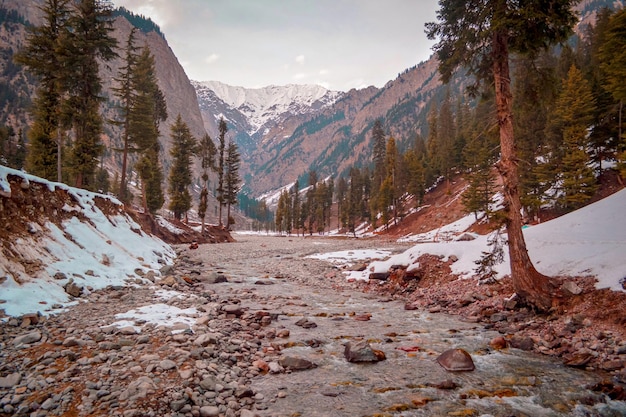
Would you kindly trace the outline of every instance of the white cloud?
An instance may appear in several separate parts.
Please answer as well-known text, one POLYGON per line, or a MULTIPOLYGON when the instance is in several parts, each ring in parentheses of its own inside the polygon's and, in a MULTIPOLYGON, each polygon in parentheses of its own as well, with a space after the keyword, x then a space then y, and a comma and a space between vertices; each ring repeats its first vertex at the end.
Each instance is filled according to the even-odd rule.
POLYGON ((213 53, 211 54, 204 59, 205 63, 209 63, 210 64, 215 62, 219 60, 220 59, 220 55, 215 53, 213 53))
POLYGON ((303 65, 305 61, 305 56, 301 54, 295 57, 295 62, 301 65, 303 65))

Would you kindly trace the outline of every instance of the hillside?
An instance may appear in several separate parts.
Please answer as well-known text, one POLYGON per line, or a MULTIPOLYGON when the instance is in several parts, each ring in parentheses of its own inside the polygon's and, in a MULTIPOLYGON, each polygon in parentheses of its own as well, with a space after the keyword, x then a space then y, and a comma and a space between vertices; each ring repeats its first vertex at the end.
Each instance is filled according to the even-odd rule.
POLYGON ((55 312, 82 293, 110 286, 147 284, 153 282, 160 269, 173 262, 176 253, 162 239, 172 243, 219 241, 223 242, 232 240, 229 234, 217 228, 210 228, 204 237, 184 224, 173 224, 159 217, 156 222, 133 212, 134 218, 116 198, 50 182, 0 165, 0 239, 1 243, 0 262, 0 310, 9 315, 19 315, 36 311, 55 312))

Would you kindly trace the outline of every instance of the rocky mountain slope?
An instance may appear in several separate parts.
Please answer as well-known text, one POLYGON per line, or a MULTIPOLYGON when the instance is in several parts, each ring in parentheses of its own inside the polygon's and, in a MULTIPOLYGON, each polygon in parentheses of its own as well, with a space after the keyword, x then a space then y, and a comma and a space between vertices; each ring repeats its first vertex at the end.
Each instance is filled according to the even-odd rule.
MULTIPOLYGON (((236 140, 244 150, 242 168, 247 187, 254 196, 293 182, 313 168, 322 176, 343 174, 351 165, 369 163, 371 128, 376 119, 383 118, 385 129, 401 143, 407 144, 418 133, 425 133, 426 117, 432 97, 444 94, 444 88, 458 89, 461 80, 452 83, 450 87, 442 87, 438 78, 436 60, 431 59, 405 71, 382 88, 370 87, 358 90, 354 89, 343 94, 334 93, 329 101, 325 96, 316 101, 312 97, 308 101, 308 111, 282 111, 285 105, 267 92, 278 91, 278 87, 270 87, 249 95, 236 88, 227 88, 217 83, 195 83, 207 129, 211 130, 215 119, 221 114, 237 127, 236 140), (278 123, 268 122, 259 127, 270 109, 280 115, 278 123), (233 103, 225 108, 219 101, 233 103), (241 130, 254 133, 245 137, 241 130)), ((286 91, 294 91, 296 86, 286 86, 286 91)))

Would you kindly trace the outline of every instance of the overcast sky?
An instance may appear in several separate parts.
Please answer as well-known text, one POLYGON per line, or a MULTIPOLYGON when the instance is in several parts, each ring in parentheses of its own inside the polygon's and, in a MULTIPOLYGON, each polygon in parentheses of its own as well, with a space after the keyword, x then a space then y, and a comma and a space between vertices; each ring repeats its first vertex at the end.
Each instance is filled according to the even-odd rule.
POLYGON ((342 91, 374 85, 380 87, 406 69, 428 59, 432 52, 432 42, 427 39, 424 30, 424 22, 435 21, 436 0, 139 0, 114 0, 115 6, 123 6, 135 13, 149 17, 159 25, 168 42, 190 79, 201 81, 217 80, 232 85, 253 88, 270 85, 303 84, 319 84, 329 89, 342 91))

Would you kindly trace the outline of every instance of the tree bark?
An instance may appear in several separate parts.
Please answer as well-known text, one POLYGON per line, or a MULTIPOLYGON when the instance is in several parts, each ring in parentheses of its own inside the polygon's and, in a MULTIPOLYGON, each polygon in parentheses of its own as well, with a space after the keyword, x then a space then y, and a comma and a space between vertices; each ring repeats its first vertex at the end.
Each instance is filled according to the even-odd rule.
POLYGON ((512 114, 512 98, 508 57, 508 34, 496 31, 493 41, 493 69, 497 115, 500 137, 501 157, 496 166, 502 179, 505 202, 506 224, 507 231, 512 282, 515 290, 524 301, 544 311, 549 310, 552 306, 553 293, 549 277, 538 272, 532 263, 528 254, 522 230, 521 203, 519 193, 519 186, 518 163, 514 138, 512 114))

